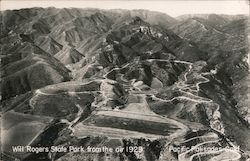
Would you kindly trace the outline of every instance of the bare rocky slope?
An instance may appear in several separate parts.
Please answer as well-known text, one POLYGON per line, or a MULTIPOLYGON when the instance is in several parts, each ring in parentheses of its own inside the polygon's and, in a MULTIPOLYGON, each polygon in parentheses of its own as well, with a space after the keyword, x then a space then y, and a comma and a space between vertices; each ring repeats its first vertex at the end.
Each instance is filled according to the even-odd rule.
POLYGON ((249 68, 246 60, 248 52, 248 47, 246 37, 248 30, 245 16, 213 15, 185 15, 176 19, 162 13, 143 10, 109 10, 66 8, 60 9, 52 8, 35 8, 16 10, 12 10, 1 12, 1 102, 3 119, 8 121, 2 128, 4 138, 2 155, 5 161, 18 159, 27 161, 42 160, 72 161, 76 160, 147 161, 183 161, 200 160, 204 161, 237 160, 247 160, 250 156, 249 101, 249 68), (60 146, 102 147, 106 146, 111 148, 122 147, 126 150, 119 152, 55 152, 49 151, 41 153, 14 153, 10 148, 14 143, 20 129, 24 129, 27 135, 23 135, 19 143, 25 146, 30 144, 43 147, 60 146), (141 147, 136 150, 130 151, 128 147, 141 147), (43 127, 41 131, 28 127, 39 127, 43 127), (212 146, 218 150, 211 150, 212 146))

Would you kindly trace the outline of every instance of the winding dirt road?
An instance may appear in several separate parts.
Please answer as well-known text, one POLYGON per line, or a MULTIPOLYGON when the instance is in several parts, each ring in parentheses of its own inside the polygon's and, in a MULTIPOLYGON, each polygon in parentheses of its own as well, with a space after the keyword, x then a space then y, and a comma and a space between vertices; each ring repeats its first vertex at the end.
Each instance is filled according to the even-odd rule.
MULTIPOLYGON (((128 92, 135 95, 137 91, 141 91, 137 94, 144 97, 149 96, 156 101, 171 102, 175 100, 185 101, 189 101, 193 102, 197 104, 204 103, 212 106, 216 105, 216 109, 213 113, 218 115, 220 109, 219 105, 213 102, 213 100, 207 98, 201 97, 198 94, 200 90, 200 85, 209 82, 209 79, 203 76, 209 75, 213 75, 217 72, 212 71, 204 73, 201 73, 197 76, 201 79, 193 84, 188 84, 188 75, 191 74, 195 64, 189 62, 183 61, 175 61, 173 62, 183 64, 188 67, 183 75, 183 79, 179 78, 179 80, 175 83, 176 87, 180 93, 183 93, 183 95, 175 97, 171 99, 167 100, 159 98, 152 93, 143 94, 140 88, 135 86, 136 79, 128 80, 124 78, 124 74, 120 72, 119 77, 123 84, 129 87, 128 92)), ((217 153, 223 156, 223 153, 227 153, 229 152, 234 154, 234 158, 224 159, 225 161, 236 160, 242 155, 237 151, 227 149, 223 149, 219 151, 215 152, 199 152, 192 154, 195 148, 208 144, 213 143, 217 143, 218 139, 211 140, 211 137, 212 136, 208 136, 207 139, 210 139, 209 141, 205 141, 194 146, 194 147, 183 153, 179 154, 179 161, 192 161, 194 157, 202 155, 207 155, 217 153)), ((93 92, 97 92, 101 93, 102 97, 102 101, 97 103, 95 100, 93 105, 99 108, 106 105, 106 104, 110 98, 107 97, 107 94, 103 88, 106 88, 103 85, 107 82, 116 82, 116 81, 108 78, 110 73, 118 70, 118 71, 129 67, 130 63, 128 63, 121 67, 116 67, 109 71, 103 76, 105 78, 100 80, 102 85, 101 85, 101 91, 90 91, 93 92)), ((175 132, 171 136, 168 136, 168 139, 173 139, 177 137, 184 136, 189 129, 186 125, 171 118, 162 117, 162 116, 155 114, 156 115, 170 123, 176 126, 180 129, 175 132)), ((79 121, 83 113, 83 108, 79 104, 75 104, 78 109, 78 112, 75 119, 70 122, 63 120, 61 121, 66 122, 69 124, 69 128, 74 132, 73 126, 79 121)), ((44 92, 38 89, 35 94, 30 100, 30 106, 34 109, 35 97, 38 95, 47 95, 49 96, 54 94, 44 92)), ((223 125, 221 123, 219 116, 216 121, 220 124, 221 128, 222 129, 218 129, 215 127, 213 127, 214 122, 210 122, 211 128, 216 131, 222 135, 224 135, 223 129, 223 125)), ((102 128, 94 127, 84 127, 86 128, 90 128, 88 132, 99 133, 97 132, 103 133, 102 128)), ((116 130, 116 136, 123 136, 124 130, 114 129, 106 129, 108 130, 116 130)), ((168 60, 154 59, 148 59, 144 61, 155 62, 153 61, 169 62, 168 60)), ((119 111, 120 110, 114 112, 123 115, 129 111, 119 111)), ((85 92, 67 92, 71 95, 75 95, 78 93, 87 93, 85 92)), ((205 136, 199 136, 195 138, 206 138, 205 136)), ((232 147, 236 146, 228 140, 232 147)), ((129 132, 126 134, 131 134, 133 137, 133 132, 129 132)), ((191 140, 189 138, 186 142, 191 140)), ((215 157, 218 161, 218 155, 217 158, 215 157)), ((152 115, 148 117, 153 117, 152 115)), ((91 82, 87 82, 86 84, 91 82)), ((80 131, 84 133, 84 131, 80 131)), ((147 136, 147 134, 144 135, 147 136)))
MULTIPOLYGON (((204 76, 216 74, 216 69, 209 72, 204 73, 200 73, 198 76, 201 80, 193 84, 188 84, 188 80, 187 75, 191 74, 193 67, 194 69, 194 64, 190 62, 182 61, 175 61, 173 62, 183 64, 187 66, 187 69, 183 75, 183 80, 181 79, 175 83, 180 93, 184 93, 183 94, 182 96, 178 96, 168 100, 162 99, 155 96, 155 94, 146 94, 149 96, 154 100, 159 101, 167 102, 171 102, 175 100, 186 101, 190 101, 195 103, 198 104, 204 103, 213 106, 211 107, 216 106, 216 108, 213 112, 213 117, 217 116, 217 120, 211 121, 210 124, 211 129, 218 132, 219 133, 224 136, 223 124, 221 123, 220 118, 220 106, 212 100, 207 98, 201 97, 198 94, 200 90, 200 85, 206 83, 208 83, 210 80, 204 76), (213 126, 215 123, 219 123, 220 129, 216 129, 218 128, 213 126), (191 91, 196 93, 197 94, 190 93, 192 92, 188 92, 185 90, 191 91)), ((184 153, 180 154, 179 157, 179 161, 192 161, 194 157, 202 155, 216 154, 220 154, 220 156, 223 156, 223 153, 228 153, 228 152, 232 153, 231 158, 225 158, 224 156, 224 161, 238 160, 241 156, 239 152, 236 150, 226 149, 226 148, 218 151, 206 152, 199 152, 189 156, 187 154, 194 150, 194 149, 203 145, 206 145, 210 143, 216 143, 220 140, 216 139, 213 139, 215 140, 206 141, 198 144, 184 153)), ((128 91, 133 92, 135 88, 137 91, 141 91, 140 89, 134 86, 135 80, 130 81, 131 88, 128 91)), ((155 59, 148 59, 144 61, 152 62, 157 61, 164 62, 169 62, 169 60, 155 59)), ((121 68, 115 68, 111 71, 109 73, 116 70, 120 70, 130 66, 127 64, 121 68)), ((120 74, 120 78, 125 82, 130 82, 124 78, 124 74, 120 74)), ((199 136, 195 138, 204 138, 211 139, 212 136, 199 136)), ((227 139, 228 143, 233 147, 237 147, 236 146, 227 139)), ((182 127, 182 128, 187 129, 187 127, 181 123, 182 127)), ((216 156, 218 157, 214 157, 217 161, 220 157, 216 156)), ((108 74, 106 74, 105 77, 107 79, 108 74)), ((181 134, 183 135, 185 132, 181 134)))

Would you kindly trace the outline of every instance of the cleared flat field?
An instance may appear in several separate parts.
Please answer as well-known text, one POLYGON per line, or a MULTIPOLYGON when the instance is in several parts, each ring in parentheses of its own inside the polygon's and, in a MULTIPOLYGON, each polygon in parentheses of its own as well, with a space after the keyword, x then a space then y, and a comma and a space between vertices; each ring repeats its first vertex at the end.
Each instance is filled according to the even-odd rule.
POLYGON ((83 138, 87 136, 106 136, 110 138, 116 139, 127 138, 146 138, 154 140, 165 136, 159 135, 143 133, 129 130, 128 130, 107 127, 102 127, 87 125, 80 123, 74 127, 74 136, 78 137, 79 138, 83 138))
POLYGON ((153 122, 168 123, 168 120, 167 119, 162 117, 163 116, 152 114, 154 115, 149 114, 141 113, 126 111, 121 110, 119 111, 99 111, 95 114, 97 115, 101 115, 113 117, 125 118, 130 119, 134 119, 148 121, 153 122))
POLYGON ((112 138, 140 138, 142 137, 150 139, 156 139, 162 137, 167 137, 174 133, 182 131, 181 127, 177 123, 170 119, 164 118, 158 115, 146 115, 132 112, 118 111, 99 111, 94 115, 93 115, 81 123, 80 123, 74 127, 74 132, 75 136, 79 137, 90 136, 90 135, 97 136, 106 136, 112 138))
POLYGON ((100 127, 107 127, 121 129, 127 130, 134 131, 151 134, 160 135, 166 136, 173 131, 177 130, 179 128, 171 124, 164 122, 158 122, 145 120, 139 119, 134 119, 122 117, 113 116, 103 115, 96 115, 92 117, 91 117, 84 122, 84 124, 88 125, 92 125, 100 127))

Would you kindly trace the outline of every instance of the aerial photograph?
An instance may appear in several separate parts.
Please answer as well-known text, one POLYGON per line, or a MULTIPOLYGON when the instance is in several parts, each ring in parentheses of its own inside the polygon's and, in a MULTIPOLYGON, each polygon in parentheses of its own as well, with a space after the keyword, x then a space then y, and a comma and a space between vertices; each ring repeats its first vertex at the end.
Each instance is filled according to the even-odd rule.
POLYGON ((1 84, 0 143, 0 161, 250 161, 250 46, 249 1, 242 0, 115 0, 0 0, 0 7, 0 80, 1 84))

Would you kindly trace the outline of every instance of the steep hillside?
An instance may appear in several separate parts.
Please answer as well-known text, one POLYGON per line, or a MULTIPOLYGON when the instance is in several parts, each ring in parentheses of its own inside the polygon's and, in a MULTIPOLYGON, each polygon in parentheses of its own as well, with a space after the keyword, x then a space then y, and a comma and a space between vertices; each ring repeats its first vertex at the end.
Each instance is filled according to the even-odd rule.
MULTIPOLYGON (((46 85, 58 83, 70 80, 69 70, 63 66, 60 62, 51 55, 42 50, 41 48, 29 42, 18 42, 15 44, 13 44, 12 48, 8 50, 3 50, 3 55, 1 59, 2 64, 1 71, 1 88, 2 98, 4 99, 28 92, 29 91, 37 89, 46 86, 46 85)), ((21 37, 19 41, 24 41, 21 37)))

